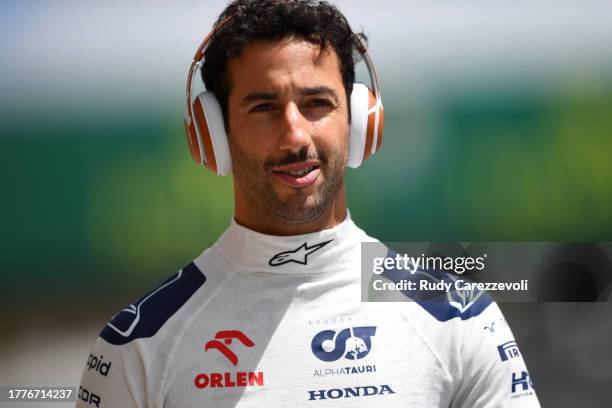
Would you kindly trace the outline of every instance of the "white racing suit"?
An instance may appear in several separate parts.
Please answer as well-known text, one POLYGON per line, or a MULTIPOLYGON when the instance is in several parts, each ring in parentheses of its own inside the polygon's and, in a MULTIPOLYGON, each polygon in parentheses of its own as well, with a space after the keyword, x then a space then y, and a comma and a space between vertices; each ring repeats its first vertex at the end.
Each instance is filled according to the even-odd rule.
POLYGON ((540 407, 524 361, 498 306, 488 295, 482 296, 465 311, 444 301, 431 304, 424 302, 361 302, 360 242, 373 241, 348 218, 334 228, 304 235, 284 237, 264 235, 245 228, 233 222, 216 243, 183 269, 113 317, 102 330, 89 356, 78 391, 77 408, 149 407, 153 408, 304 407, 446 407, 540 407))

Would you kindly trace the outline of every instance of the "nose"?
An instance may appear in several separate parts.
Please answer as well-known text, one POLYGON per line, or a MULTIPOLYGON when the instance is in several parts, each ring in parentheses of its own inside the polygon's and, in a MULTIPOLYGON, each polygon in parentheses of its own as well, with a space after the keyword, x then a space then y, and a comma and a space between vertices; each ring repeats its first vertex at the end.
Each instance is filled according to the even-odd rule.
POLYGON ((280 126, 281 128, 278 145, 279 149, 296 153, 300 151, 305 146, 309 146, 311 143, 311 139, 309 131, 309 126, 308 122, 294 102, 289 102, 283 109, 280 126))

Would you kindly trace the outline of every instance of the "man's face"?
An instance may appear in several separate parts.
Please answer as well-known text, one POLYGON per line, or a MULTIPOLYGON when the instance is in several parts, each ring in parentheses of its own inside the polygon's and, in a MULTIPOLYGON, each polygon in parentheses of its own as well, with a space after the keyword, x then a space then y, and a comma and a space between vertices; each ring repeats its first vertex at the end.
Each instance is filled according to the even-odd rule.
POLYGON ((231 86, 228 103, 230 148, 232 156, 237 205, 246 205, 250 214, 271 218, 286 224, 306 223, 317 219, 334 201, 343 186, 343 177, 348 158, 348 108, 337 55, 330 47, 322 52, 318 46, 301 39, 287 39, 280 41, 257 41, 246 46, 240 56, 228 61, 229 82, 231 86))

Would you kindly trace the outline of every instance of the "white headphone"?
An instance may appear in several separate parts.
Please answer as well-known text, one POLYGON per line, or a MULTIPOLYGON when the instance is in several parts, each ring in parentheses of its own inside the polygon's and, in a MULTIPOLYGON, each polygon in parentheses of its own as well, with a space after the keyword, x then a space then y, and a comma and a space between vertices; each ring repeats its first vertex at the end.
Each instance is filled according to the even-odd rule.
MULTIPOLYGON (((185 117, 185 124, 188 142, 192 157, 199 164, 203 164, 218 175, 229 175, 232 171, 232 162, 227 134, 225 130, 222 112, 219 102, 212 92, 204 91, 192 99, 192 84, 197 72, 201 67, 204 54, 212 38, 227 22, 229 18, 217 25, 206 37, 196 51, 188 75, 186 91, 186 97, 187 109, 185 117)), ((350 101, 351 107, 351 119, 349 139, 349 154, 348 165, 353 168, 357 168, 372 154, 376 153, 380 147, 382 139, 384 115, 378 80, 373 63, 363 43, 355 36, 358 45, 357 50, 363 56, 373 87, 373 91, 361 83, 354 83, 350 101)))

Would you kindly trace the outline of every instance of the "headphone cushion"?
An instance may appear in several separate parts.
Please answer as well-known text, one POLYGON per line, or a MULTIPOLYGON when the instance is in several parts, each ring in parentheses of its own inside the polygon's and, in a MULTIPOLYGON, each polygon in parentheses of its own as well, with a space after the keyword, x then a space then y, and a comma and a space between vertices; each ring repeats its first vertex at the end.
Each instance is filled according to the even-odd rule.
POLYGON ((227 134, 226 134, 221 107, 213 92, 204 91, 195 98, 193 104, 193 111, 200 151, 204 150, 200 157, 205 157, 205 165, 218 175, 226 175, 232 173, 232 163, 227 134))
POLYGON ((376 99, 368 87, 360 83, 354 83, 351 95, 351 119, 349 141, 349 158, 348 163, 349 167, 356 168, 360 166, 369 156, 372 152, 372 146, 376 136, 376 145, 374 151, 375 153, 379 148, 382 140, 383 120, 383 110, 381 105, 378 109, 379 119, 378 126, 376 126, 376 99))

